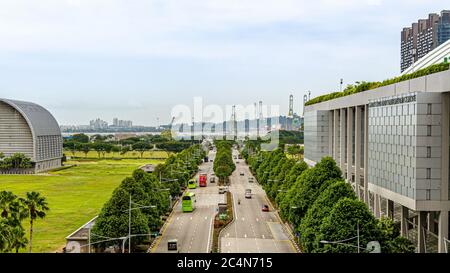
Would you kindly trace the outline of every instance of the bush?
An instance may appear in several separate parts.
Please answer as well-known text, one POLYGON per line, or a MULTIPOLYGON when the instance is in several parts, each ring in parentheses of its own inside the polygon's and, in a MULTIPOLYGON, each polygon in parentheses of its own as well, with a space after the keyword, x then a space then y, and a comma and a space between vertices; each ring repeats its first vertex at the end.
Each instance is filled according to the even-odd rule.
POLYGON ((432 74, 444 71, 449 69, 450 63, 442 63, 440 64, 436 64, 409 74, 404 75, 390 79, 385 80, 382 82, 363 82, 357 85, 349 85, 344 91, 340 92, 336 92, 316 97, 312 99, 305 103, 305 106, 307 106, 326 101, 338 98, 369 90, 408 80, 421 77, 432 74))

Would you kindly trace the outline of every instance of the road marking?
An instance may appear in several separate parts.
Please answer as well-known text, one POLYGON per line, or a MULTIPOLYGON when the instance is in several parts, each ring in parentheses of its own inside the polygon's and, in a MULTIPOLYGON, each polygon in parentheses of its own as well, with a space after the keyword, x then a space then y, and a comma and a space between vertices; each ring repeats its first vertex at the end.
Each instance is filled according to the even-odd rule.
POLYGON ((244 237, 247 238, 247 234, 245 234, 244 237))
POLYGON ((263 233, 262 238, 265 239, 265 235, 263 233))

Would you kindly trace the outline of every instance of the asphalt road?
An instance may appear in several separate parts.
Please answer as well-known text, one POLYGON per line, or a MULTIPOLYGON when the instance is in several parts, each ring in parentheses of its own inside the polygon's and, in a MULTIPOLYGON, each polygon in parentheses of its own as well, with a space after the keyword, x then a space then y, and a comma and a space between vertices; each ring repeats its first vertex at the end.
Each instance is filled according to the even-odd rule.
MULTIPOLYGON (((245 164, 245 160, 238 160, 237 168, 230 178, 230 192, 232 193, 234 202, 234 216, 235 220, 221 233, 221 253, 288 253, 297 252, 293 244, 289 239, 288 231, 285 226, 281 223, 276 211, 271 206, 264 191, 258 183, 248 183, 248 178, 252 176, 248 166, 245 164), (245 189, 252 189, 252 199, 246 199, 245 195, 245 189), (262 205, 269 205, 269 212, 262 212, 262 205), (240 176, 241 172, 243 172, 244 176, 240 176), (240 205, 237 203, 240 199, 240 205)), ((233 150, 233 154, 237 156, 238 152, 233 150)))
MULTIPOLYGON (((180 253, 209 253, 212 241, 213 218, 216 213, 218 203, 223 202, 225 195, 221 194, 219 196, 217 183, 210 183, 209 180, 213 172, 213 163, 209 162, 201 164, 199 173, 207 173, 207 187, 198 188, 189 190, 196 194, 196 209, 190 213, 183 213, 181 209, 181 199, 175 207, 174 210, 169 218, 161 236, 153 247, 151 252, 160 253, 165 253, 170 252, 167 248, 168 241, 174 239, 178 239, 178 248, 180 253)), ((215 159, 215 152, 209 152, 209 159, 215 159)))
MULTIPOLYGON (((289 238, 287 229, 280 221, 276 211, 271 207, 269 212, 263 212, 261 209, 264 204, 271 206, 263 189, 256 183, 249 183, 248 178, 252 175, 244 160, 239 160, 236 170, 230 178, 231 184, 229 189, 233 196, 234 208, 234 221, 222 231, 220 241, 221 253, 288 253, 297 252, 289 238), (252 189, 252 199, 245 199, 245 189, 252 189), (239 174, 243 172, 243 177, 239 174), (239 206, 238 199, 241 201, 239 206)), ((207 187, 190 190, 196 193, 196 209, 191 213, 183 213, 181 209, 181 201, 177 204, 163 229, 163 233, 150 251, 156 253, 167 253, 167 241, 174 239, 178 239, 178 248, 180 253, 209 253, 211 249, 213 222, 218 203, 224 202, 225 194, 218 194, 218 183, 210 183, 209 178, 213 172, 212 162, 201 164, 199 173, 208 173, 208 183, 207 187)), ((209 159, 215 159, 215 152, 209 152, 209 159)), ((233 151, 234 155, 238 156, 237 151, 233 151)))

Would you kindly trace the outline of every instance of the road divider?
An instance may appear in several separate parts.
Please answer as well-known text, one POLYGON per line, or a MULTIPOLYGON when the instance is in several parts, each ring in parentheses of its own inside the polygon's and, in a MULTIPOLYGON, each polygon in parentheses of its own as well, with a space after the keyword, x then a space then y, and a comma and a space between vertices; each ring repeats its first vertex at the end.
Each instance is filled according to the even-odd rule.
POLYGON ((221 233, 235 220, 234 213, 233 198, 231 192, 227 191, 226 194, 227 198, 227 219, 224 221, 219 219, 219 215, 217 214, 214 219, 213 238, 212 248, 212 252, 219 253, 220 251, 220 243, 221 233))

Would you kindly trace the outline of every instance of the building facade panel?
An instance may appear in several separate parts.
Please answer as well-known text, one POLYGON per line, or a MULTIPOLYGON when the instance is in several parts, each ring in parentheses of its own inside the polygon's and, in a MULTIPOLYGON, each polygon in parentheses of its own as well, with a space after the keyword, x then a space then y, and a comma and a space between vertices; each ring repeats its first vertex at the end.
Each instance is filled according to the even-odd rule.
POLYGON ((316 162, 320 161, 322 157, 330 154, 329 145, 329 111, 314 111, 312 112, 305 113, 304 134, 305 144, 307 141, 308 145, 305 145, 305 157, 310 159, 316 162))
POLYGON ((39 172, 60 167, 63 153, 63 142, 59 126, 53 116, 44 108, 34 103, 12 100, 0 99, 0 151, 7 157, 17 153, 21 153, 30 158, 34 165, 35 171, 39 172))

